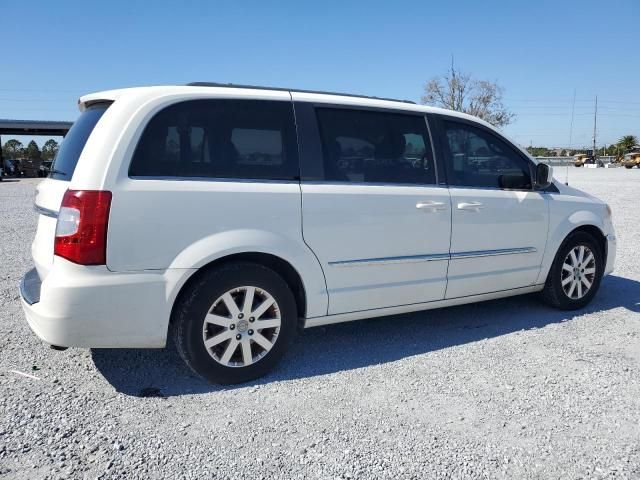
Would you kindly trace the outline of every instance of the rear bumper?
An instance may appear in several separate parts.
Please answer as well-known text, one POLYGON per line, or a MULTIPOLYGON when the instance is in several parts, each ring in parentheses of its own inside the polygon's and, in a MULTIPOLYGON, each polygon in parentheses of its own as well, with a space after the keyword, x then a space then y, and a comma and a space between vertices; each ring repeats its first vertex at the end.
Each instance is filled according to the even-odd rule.
POLYGON ((115 348, 159 348, 165 345, 172 302, 171 287, 184 272, 168 271, 163 272, 119 273, 110 272, 104 267, 82 267, 58 258, 58 263, 41 282, 35 270, 28 271, 22 280, 20 288, 23 309, 29 326, 40 339, 49 344, 64 347, 115 348))

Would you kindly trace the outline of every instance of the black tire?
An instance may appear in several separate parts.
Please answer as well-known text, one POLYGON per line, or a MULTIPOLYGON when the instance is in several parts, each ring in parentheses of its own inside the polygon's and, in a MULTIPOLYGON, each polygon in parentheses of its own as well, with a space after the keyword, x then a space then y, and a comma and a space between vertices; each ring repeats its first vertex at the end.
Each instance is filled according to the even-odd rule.
POLYGON ((596 239, 591 235, 585 232, 576 232, 569 235, 564 241, 560 247, 555 257, 547 278, 542 294, 543 301, 551 306, 563 310, 574 310, 582 308, 588 304, 596 294, 600 284, 604 269, 602 250, 596 239), (562 280, 562 270, 565 259, 572 249, 579 246, 587 246, 594 256, 595 272, 593 281, 589 290, 582 298, 576 299, 570 298, 564 290, 561 284, 562 280))
POLYGON ((173 310, 172 319, 174 340, 179 354, 188 366, 197 374, 211 382, 221 384, 230 384, 246 382, 263 376, 275 366, 284 354, 294 339, 297 331, 298 316, 295 298, 289 287, 282 277, 272 270, 259 264, 239 262, 225 265, 203 272, 187 290, 182 292, 173 310), (278 304, 281 322, 277 336, 271 348, 264 356, 248 366, 226 366, 214 359, 205 345, 203 337, 204 319, 214 303, 225 293, 244 286, 253 286, 268 292, 278 304))

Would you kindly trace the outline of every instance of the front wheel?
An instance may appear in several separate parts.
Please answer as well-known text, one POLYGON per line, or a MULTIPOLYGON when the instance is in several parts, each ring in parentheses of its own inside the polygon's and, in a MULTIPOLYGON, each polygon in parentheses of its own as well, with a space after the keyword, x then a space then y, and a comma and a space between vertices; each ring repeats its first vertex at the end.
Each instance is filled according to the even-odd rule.
POLYGON ((587 305, 595 295, 599 287, 603 272, 603 257, 598 243, 593 236, 585 232, 577 232, 568 236, 560 247, 549 272, 542 294, 543 300, 550 305, 563 310, 573 310, 581 308, 587 305))
POLYGON ((214 383, 229 384, 244 382, 260 377, 270 371, 281 358, 292 341, 297 331, 297 309, 294 297, 287 283, 274 271, 261 265, 250 263, 234 263, 206 271, 182 294, 175 307, 172 320, 174 325, 174 339, 179 353, 188 366, 197 374, 214 383))

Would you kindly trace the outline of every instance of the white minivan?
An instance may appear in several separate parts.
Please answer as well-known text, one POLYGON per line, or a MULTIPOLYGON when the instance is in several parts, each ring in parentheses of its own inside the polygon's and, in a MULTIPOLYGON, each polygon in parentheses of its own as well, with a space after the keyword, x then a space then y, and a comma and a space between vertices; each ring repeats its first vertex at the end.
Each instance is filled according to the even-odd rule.
POLYGON ((80 115, 64 140, 48 177, 38 186, 35 207, 40 217, 32 250, 35 267, 21 281, 22 302, 29 325, 40 338, 54 347, 164 348, 170 331, 181 356, 194 371, 213 382, 232 383, 253 379, 269 371, 282 356, 300 328, 462 304, 534 292, 556 308, 583 308, 595 295, 603 275, 613 271, 616 243, 609 207, 596 198, 552 180, 550 167, 539 163, 488 124, 465 114, 395 100, 296 90, 198 83, 185 86, 146 87, 101 92, 80 98, 80 115))

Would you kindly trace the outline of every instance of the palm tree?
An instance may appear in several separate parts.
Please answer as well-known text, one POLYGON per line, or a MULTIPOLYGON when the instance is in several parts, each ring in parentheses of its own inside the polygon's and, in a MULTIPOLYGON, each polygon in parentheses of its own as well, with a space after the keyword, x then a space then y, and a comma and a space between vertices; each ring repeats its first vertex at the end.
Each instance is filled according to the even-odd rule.
POLYGON ((626 135, 621 137, 617 144, 619 148, 622 152, 622 154, 626 153, 634 149, 639 143, 637 137, 633 135, 626 135))

